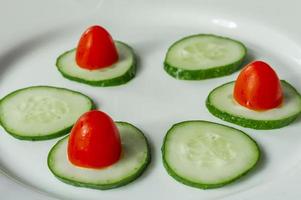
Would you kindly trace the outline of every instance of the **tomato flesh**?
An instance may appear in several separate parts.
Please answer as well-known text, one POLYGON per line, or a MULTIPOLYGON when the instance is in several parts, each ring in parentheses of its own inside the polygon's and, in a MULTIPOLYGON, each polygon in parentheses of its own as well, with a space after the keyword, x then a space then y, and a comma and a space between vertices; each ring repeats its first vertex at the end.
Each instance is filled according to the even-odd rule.
POLYGON ((266 63, 262 61, 256 61, 249 64, 242 70, 237 79, 235 83, 234 92, 234 99, 241 105, 250 109, 255 110, 265 110, 272 109, 278 107, 282 103, 283 99, 283 94, 280 81, 275 71, 266 63))
POLYGON ((79 41, 76 51, 76 62, 79 67, 86 69, 93 70, 108 67, 118 61, 118 53, 113 40, 109 33, 103 27, 97 26, 92 26, 85 31, 82 35, 79 41))
POLYGON ((67 154, 70 162, 75 165, 80 167, 91 168, 101 168, 109 166, 113 164, 119 160, 121 152, 121 144, 119 132, 114 122, 108 115, 103 112, 97 110, 93 110, 86 113, 81 116, 75 124, 72 129, 69 137, 68 144, 67 154))

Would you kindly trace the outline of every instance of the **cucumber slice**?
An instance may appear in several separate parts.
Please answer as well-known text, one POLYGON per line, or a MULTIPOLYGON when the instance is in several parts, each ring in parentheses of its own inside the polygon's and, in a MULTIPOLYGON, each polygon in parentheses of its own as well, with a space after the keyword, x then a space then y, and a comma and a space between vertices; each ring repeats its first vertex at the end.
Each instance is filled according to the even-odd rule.
POLYGON ((256 111, 252 110, 240 105, 234 100, 233 95, 234 86, 235 82, 230 82, 216 88, 210 93, 207 99, 206 104, 209 111, 215 116, 223 120, 237 124, 241 126, 256 129, 273 129, 280 128, 286 126, 292 122, 300 115, 301 111, 301 97, 297 90, 287 82, 282 80, 281 83, 284 94, 284 100, 283 104, 279 107, 265 111, 256 111))
POLYGON ((48 86, 35 86, 31 87, 25 88, 12 92, 3 98, 0 103, 0 120, 3 127, 7 132, 18 139, 27 140, 45 140, 61 136, 68 133, 75 121, 84 113, 92 109, 93 107, 93 101, 88 97, 78 92, 67 89, 48 86))
POLYGON ((162 148, 163 162, 166 169, 169 174, 178 181, 189 186, 205 189, 220 187, 232 182, 249 172, 256 164, 260 157, 260 151, 255 141, 242 131, 227 126, 205 121, 185 121, 174 125, 173 125, 166 134, 162 148))
POLYGON ((117 127, 119 130, 121 138, 123 152, 119 161, 111 166, 100 169, 92 169, 77 167, 70 163, 67 156, 67 150, 68 136, 57 142, 57 144, 50 150, 48 157, 48 166, 52 173, 60 180, 68 184, 81 187, 85 187, 104 190, 119 187, 127 184, 133 181, 141 175, 149 163, 150 161, 150 152, 147 140, 142 132, 134 126, 125 122, 116 122, 117 127))
POLYGON ((131 80, 135 76, 136 70, 136 62, 135 58, 134 53, 131 47, 130 47, 124 43, 115 40, 115 43, 119 56, 118 62, 109 67, 101 69, 91 70, 84 69, 79 67, 76 63, 75 59, 76 49, 71 50, 66 52, 60 56, 59 56, 57 60, 56 65, 58 69, 65 78, 75 81, 87 84, 94 86, 106 87, 107 86, 114 86, 123 84, 131 80))
POLYGON ((239 69, 247 53, 246 47, 240 42, 229 38, 208 34, 199 34, 186 37, 174 43, 168 50, 164 63, 164 68, 166 72, 175 78, 186 80, 197 80, 206 79, 228 75, 239 69))

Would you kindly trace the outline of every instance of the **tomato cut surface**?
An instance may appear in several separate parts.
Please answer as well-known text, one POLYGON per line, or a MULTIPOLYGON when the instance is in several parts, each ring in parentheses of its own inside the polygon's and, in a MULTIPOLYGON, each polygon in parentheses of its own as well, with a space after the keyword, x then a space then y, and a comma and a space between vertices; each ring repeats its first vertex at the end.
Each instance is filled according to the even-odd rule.
POLYGON ((266 63, 262 61, 256 61, 249 64, 242 70, 237 79, 235 83, 234 92, 234 99, 241 105, 253 110, 266 110, 278 107, 282 103, 283 99, 283 94, 280 81, 275 71, 266 63))
POLYGON ((90 70, 103 68, 108 67, 118 61, 118 53, 113 40, 109 33, 103 27, 97 26, 92 26, 85 31, 82 35, 78 44, 76 51, 76 62, 79 67, 90 70))
POLYGON ((113 164, 119 160, 121 152, 121 144, 119 132, 114 122, 108 115, 100 111, 94 110, 86 113, 81 116, 75 124, 72 129, 69 137, 68 146, 68 155, 69 161, 73 164, 77 166, 91 168, 100 168, 109 166, 113 164))

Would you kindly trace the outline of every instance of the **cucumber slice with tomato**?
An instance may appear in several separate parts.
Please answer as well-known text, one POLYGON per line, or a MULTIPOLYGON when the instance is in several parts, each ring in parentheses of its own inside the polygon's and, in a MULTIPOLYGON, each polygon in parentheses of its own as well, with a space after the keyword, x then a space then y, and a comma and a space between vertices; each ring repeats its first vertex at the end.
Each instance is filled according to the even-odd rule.
POLYGON ((61 136, 67 134, 79 116, 92 109, 94 105, 92 101, 89 97, 78 92, 67 89, 48 86, 35 86, 31 87, 25 88, 12 92, 3 98, 0 103, 0 118, 1 124, 6 131, 13 136, 19 139, 26 140, 45 140, 61 136))
POLYGON ((205 121, 185 121, 176 124, 171 127, 166 134, 162 148, 163 163, 168 173, 178 181, 189 186, 205 189, 221 187, 236 180, 247 173, 254 168, 260 157, 260 151, 255 141, 242 131, 227 126, 205 121))
POLYGON ((282 79, 281 84, 282 88, 284 97, 282 104, 276 108, 271 109, 263 111, 257 111, 249 109, 239 104, 234 100, 233 95, 234 88, 235 82, 230 82, 218 87, 211 91, 206 101, 206 105, 210 113, 219 118, 223 120, 237 124, 241 126, 256 129, 273 129, 280 128, 286 126, 292 122, 300 115, 301 111, 301 97, 297 90, 291 85, 282 79))
POLYGON ((239 41, 224 37, 208 34, 199 34, 186 37, 174 43, 168 50, 164 63, 164 68, 166 72, 175 78, 186 80, 200 80, 228 75, 239 69, 247 53, 246 47, 239 41))
POLYGON ((125 122, 116 122, 116 124, 120 134, 123 152, 122 152, 120 160, 108 167, 97 169, 78 167, 72 164, 68 159, 67 152, 68 136, 57 142, 48 154, 48 166, 52 173, 60 180, 68 184, 81 187, 85 187, 104 190, 119 187, 127 184, 133 181, 141 175, 149 163, 150 161, 150 149, 146 138, 142 132, 134 126, 125 122))
POLYGON ((90 70, 82 68, 77 65, 75 57, 76 53, 76 49, 71 50, 64 53, 57 59, 56 65, 58 69, 65 78, 75 81, 87 84, 94 86, 106 87, 107 86, 114 86, 124 84, 131 80, 135 76, 136 70, 136 62, 134 53, 131 47, 124 43, 119 41, 114 41, 119 55, 119 60, 115 63, 108 67, 97 69, 90 70))

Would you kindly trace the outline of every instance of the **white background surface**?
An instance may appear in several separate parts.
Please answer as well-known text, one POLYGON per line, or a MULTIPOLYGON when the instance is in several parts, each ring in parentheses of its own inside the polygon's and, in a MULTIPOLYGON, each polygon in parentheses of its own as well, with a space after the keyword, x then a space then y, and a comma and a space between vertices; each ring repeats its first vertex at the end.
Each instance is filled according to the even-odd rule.
POLYGON ((249 60, 262 59, 270 63, 276 70, 281 78, 288 81, 301 91, 301 29, 299 25, 301 3, 297 1, 242 1, 238 0, 166 1, 106 1, 60 0, 46 1, 31 0, 25 1, 1 1, 0 12, 0 22, 1 26, 0 39, 0 97, 14 90, 31 85, 52 85, 78 90, 92 97, 101 109, 110 114, 114 119, 131 122, 143 130, 151 143, 153 160, 143 175, 136 181, 124 187, 107 191, 101 191, 75 187, 59 182, 48 170, 46 160, 48 152, 57 139, 41 142, 28 142, 16 140, 0 129, 0 171, 8 175, 0 175, 0 200, 19 199, 52 199, 52 197, 63 199, 174 199, 232 199, 267 199, 280 200, 287 199, 294 200, 300 199, 301 171, 301 119, 289 126, 278 130, 260 131, 244 128, 224 122, 210 115, 205 107, 204 102, 209 91, 222 83, 236 79, 237 73, 227 77, 201 81, 177 81, 165 73, 162 64, 166 50, 170 44, 184 36, 196 33, 212 33, 232 37, 245 43, 249 50, 249 60), (223 188, 210 190, 201 190, 184 186, 168 176, 162 165, 160 149, 165 132, 173 123, 191 119, 203 119, 233 126, 246 132, 258 141, 264 155, 257 168, 247 176, 236 182, 223 188), (107 88, 98 88, 69 81, 61 77, 54 64, 58 55, 67 50, 75 47, 81 34, 89 25, 100 24, 107 28, 114 38, 129 43, 135 50, 139 59, 139 69, 135 79, 123 86, 107 88))

